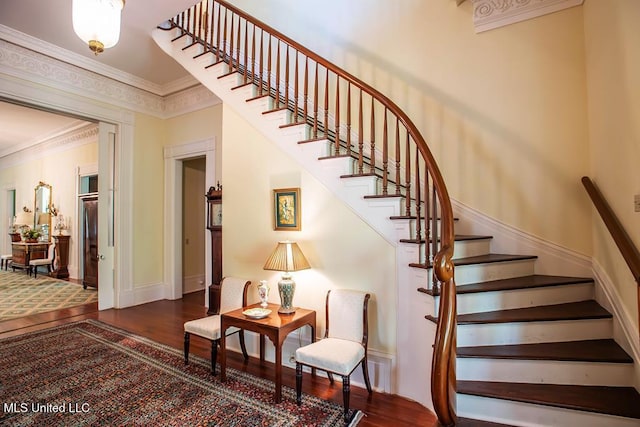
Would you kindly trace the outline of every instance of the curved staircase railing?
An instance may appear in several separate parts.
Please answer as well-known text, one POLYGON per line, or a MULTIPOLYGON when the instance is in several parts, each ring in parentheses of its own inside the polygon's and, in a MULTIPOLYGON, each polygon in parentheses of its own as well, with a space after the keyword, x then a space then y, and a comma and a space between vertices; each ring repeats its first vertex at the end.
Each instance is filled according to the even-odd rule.
POLYGON ((179 28, 180 37, 190 36, 192 44, 200 44, 205 50, 199 55, 214 55, 216 64, 225 62, 229 74, 238 73, 244 85, 256 85, 257 97, 272 97, 273 111, 287 110, 290 114, 290 126, 306 124, 311 131, 307 142, 326 139, 330 145, 328 157, 346 156, 353 159, 354 169, 352 176, 376 176, 379 180, 379 194, 366 196, 372 198, 396 198, 401 201, 403 215, 394 218, 410 220, 414 224, 410 241, 421 245, 420 258, 411 266, 432 269, 431 283, 426 285, 441 297, 432 369, 432 392, 435 411, 442 425, 455 425, 455 352, 456 300, 453 257, 454 241, 453 213, 447 189, 438 167, 423 137, 408 116, 391 100, 374 88, 271 27, 222 0, 204 0, 170 20, 170 29, 179 28))

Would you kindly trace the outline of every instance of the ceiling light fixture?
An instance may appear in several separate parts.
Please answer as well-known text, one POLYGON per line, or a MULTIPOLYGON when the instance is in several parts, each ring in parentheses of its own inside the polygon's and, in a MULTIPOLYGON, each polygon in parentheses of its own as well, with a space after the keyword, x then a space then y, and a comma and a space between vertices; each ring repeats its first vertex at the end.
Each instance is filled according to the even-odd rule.
POLYGON ((89 45, 90 50, 97 55, 106 49, 115 46, 119 39, 121 16, 121 12, 125 4, 125 0, 73 0, 72 13, 73 29, 80 39, 89 45))

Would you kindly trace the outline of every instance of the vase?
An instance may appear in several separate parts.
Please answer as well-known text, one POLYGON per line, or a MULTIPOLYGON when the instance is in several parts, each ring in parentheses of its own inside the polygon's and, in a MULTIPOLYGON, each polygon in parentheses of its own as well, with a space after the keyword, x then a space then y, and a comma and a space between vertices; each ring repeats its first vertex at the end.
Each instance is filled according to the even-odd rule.
POLYGON ((269 288, 266 280, 261 280, 258 289, 258 293, 260 300, 260 304, 262 308, 266 308, 268 305, 268 300, 269 288))

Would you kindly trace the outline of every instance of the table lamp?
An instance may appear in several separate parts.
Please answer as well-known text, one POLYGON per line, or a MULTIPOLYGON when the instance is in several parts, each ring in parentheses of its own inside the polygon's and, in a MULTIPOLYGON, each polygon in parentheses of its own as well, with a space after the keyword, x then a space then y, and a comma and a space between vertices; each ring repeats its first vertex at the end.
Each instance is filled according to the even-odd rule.
POLYGON ((292 305, 293 298, 295 290, 295 283, 291 276, 290 272, 302 270, 311 268, 309 264, 296 242, 282 241, 276 247, 264 265, 264 270, 283 271, 281 279, 278 283, 278 288, 281 301, 281 306, 278 311, 280 314, 293 314, 296 310, 292 305))

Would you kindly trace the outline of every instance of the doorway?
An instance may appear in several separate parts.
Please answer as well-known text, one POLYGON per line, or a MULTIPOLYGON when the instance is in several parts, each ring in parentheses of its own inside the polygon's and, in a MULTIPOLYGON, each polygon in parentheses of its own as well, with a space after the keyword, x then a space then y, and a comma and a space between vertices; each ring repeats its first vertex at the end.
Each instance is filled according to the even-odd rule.
POLYGON ((203 290, 205 285, 205 258, 203 249, 206 243, 203 225, 205 221, 205 193, 206 157, 198 157, 198 158, 183 160, 182 175, 182 268, 182 295, 203 290))
POLYGON ((82 198, 82 221, 81 225, 82 233, 81 237, 82 253, 80 257, 82 268, 82 282, 83 288, 91 287, 98 288, 98 197, 82 198))

